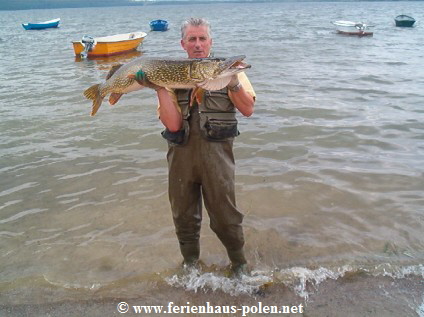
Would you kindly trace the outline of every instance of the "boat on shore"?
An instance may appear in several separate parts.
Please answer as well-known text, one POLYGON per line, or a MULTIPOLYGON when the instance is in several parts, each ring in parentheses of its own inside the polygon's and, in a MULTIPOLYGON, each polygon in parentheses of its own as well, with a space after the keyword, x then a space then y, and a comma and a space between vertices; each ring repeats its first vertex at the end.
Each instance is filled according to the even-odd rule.
POLYGON ((78 41, 72 41, 75 55, 83 57, 104 57, 122 54, 130 52, 137 49, 137 48, 142 42, 147 34, 144 32, 134 32, 132 33, 118 34, 109 36, 99 37, 94 38, 86 35, 82 37, 82 39, 78 41))
POLYGON ((60 22, 60 18, 58 18, 51 20, 42 22, 32 23, 28 23, 22 24, 25 30, 37 30, 49 28, 56 28, 58 27, 60 22))
POLYGON ((368 28, 373 26, 362 22, 356 22, 350 21, 341 20, 332 22, 336 27, 336 29, 337 33, 346 35, 365 36, 372 36, 373 32, 368 29, 368 28))
POLYGON ((407 15, 398 15, 397 17, 396 15, 395 22, 396 26, 401 27, 412 27, 416 21, 414 18, 407 15))
POLYGON ((150 25, 151 31, 167 31, 169 27, 168 22, 165 20, 154 20, 150 22, 150 25))

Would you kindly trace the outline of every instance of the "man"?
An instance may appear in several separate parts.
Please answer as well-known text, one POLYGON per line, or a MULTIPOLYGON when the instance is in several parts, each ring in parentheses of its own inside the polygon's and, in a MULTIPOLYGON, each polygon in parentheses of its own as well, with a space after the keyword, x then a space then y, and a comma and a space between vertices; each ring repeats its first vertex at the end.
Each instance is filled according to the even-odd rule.
MULTIPOLYGON (((177 236, 185 265, 195 265, 199 259, 200 250, 199 241, 202 216, 202 197, 210 218, 210 226, 226 248, 231 263, 232 271, 237 275, 246 271, 246 261, 244 253, 244 238, 241 224, 243 216, 236 207, 234 177, 235 165, 232 147, 234 137, 238 135, 237 122, 235 117, 236 109, 245 116, 253 115, 255 93, 245 74, 241 73, 233 76, 228 86, 218 91, 197 90, 196 96, 192 96, 193 90, 181 89, 170 90, 154 85, 146 79, 142 71, 135 75, 140 84, 156 90, 159 102, 158 110, 160 119, 166 128, 162 135, 168 140, 169 148, 167 156, 169 168, 169 197, 177 236)), ((183 23, 181 29, 182 35, 181 46, 187 52, 188 58, 209 58, 212 45, 209 23, 205 19, 191 18, 183 23)))

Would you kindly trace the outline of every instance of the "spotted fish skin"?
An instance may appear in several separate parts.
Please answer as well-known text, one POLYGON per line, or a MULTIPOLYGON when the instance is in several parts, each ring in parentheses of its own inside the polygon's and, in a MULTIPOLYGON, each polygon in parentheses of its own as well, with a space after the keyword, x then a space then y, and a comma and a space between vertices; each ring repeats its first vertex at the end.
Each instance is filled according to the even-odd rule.
POLYGON ((154 58, 140 57, 135 59, 124 65, 117 65, 112 68, 107 77, 105 82, 94 85, 84 91, 84 96, 88 99, 93 100, 91 116, 94 116, 100 107, 103 100, 108 94, 111 94, 110 103, 115 104, 123 94, 138 90, 143 88, 133 77, 139 70, 143 70, 147 79, 151 82, 159 86, 174 89, 187 89, 199 87, 209 90, 218 90, 227 86, 233 75, 243 71, 251 66, 243 62, 245 56, 241 55, 228 58, 179 59, 163 58, 154 58))

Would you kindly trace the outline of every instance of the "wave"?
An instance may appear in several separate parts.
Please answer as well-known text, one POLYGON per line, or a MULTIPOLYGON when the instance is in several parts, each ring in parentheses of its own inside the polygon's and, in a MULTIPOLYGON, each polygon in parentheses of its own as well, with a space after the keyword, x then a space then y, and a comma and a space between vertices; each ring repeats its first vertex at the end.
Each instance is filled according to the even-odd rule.
POLYGON ((365 275, 369 277, 389 277, 393 279, 401 279, 412 276, 424 278, 424 265, 421 264, 401 267, 397 267, 389 263, 366 267, 354 267, 349 265, 333 268, 329 268, 321 267, 314 269, 303 267, 294 267, 269 271, 253 270, 250 275, 244 275, 239 278, 231 278, 218 272, 204 272, 196 268, 189 269, 183 274, 175 274, 164 279, 171 286, 183 289, 187 291, 192 291, 196 293, 202 291, 206 292, 211 291, 213 292, 220 291, 231 296, 249 295, 254 296, 261 294, 264 289, 274 284, 281 284, 290 289, 298 296, 307 302, 311 294, 315 292, 321 283, 328 280, 338 280, 344 278, 351 278, 356 275, 365 275))
MULTIPOLYGON (((47 275, 22 277, 13 281, 0 282, 0 289, 3 294, 18 294, 22 291, 27 293, 30 284, 37 293, 45 289, 50 292, 53 288, 56 294, 62 294, 66 299, 80 300, 89 296, 91 298, 116 296, 116 293, 123 294, 137 293, 141 286, 149 288, 156 292, 160 289, 158 294, 168 292, 170 287, 197 294, 221 294, 233 297, 247 296, 253 298, 262 297, 272 287, 288 289, 307 304, 312 295, 317 293, 321 285, 332 280, 338 285, 345 284, 359 278, 366 278, 372 286, 375 278, 389 278, 394 281, 398 281, 410 278, 418 278, 420 285, 424 276, 424 264, 397 267, 389 263, 384 264, 356 267, 349 265, 338 267, 324 267, 310 268, 297 266, 288 268, 269 270, 254 269, 249 274, 238 277, 231 277, 227 269, 206 268, 187 268, 169 273, 169 271, 119 278, 120 279, 85 284, 74 281, 66 281, 59 278, 57 279, 47 275)), ((424 308, 424 302, 417 309, 422 312, 424 308)), ((145 288, 144 292, 149 292, 145 288)))
POLYGON ((204 273, 200 270, 196 268, 190 268, 183 275, 176 274, 166 278, 165 281, 171 286, 195 292, 212 290, 214 292, 218 290, 223 291, 223 292, 232 296, 238 296, 244 294, 258 294, 263 288, 272 283, 272 276, 269 276, 266 272, 254 271, 249 275, 243 275, 239 278, 233 278, 210 272, 204 273))
MULTIPOLYGON (((69 315, 69 311, 82 315, 89 311, 93 317, 110 315, 110 311, 116 311, 117 303, 125 302, 131 307, 141 307, 133 305, 156 305, 142 307, 168 307, 170 303, 174 306, 194 307, 209 306, 221 308, 230 306, 241 308, 271 307, 277 309, 285 309, 289 307, 302 307, 306 316, 383 316, 387 317, 410 316, 424 317, 424 286, 422 282, 422 266, 403 268, 393 278, 381 275, 375 277, 366 273, 327 269, 323 267, 314 269, 296 267, 275 271, 288 273, 293 283, 290 287, 278 283, 278 278, 265 271, 252 272, 251 276, 233 279, 220 272, 212 272, 192 271, 177 275, 166 273, 149 276, 129 277, 100 286, 96 284, 79 287, 77 283, 62 285, 50 279, 40 278, 24 278, 5 288, 4 283, 0 283, 0 314, 12 317, 24 316, 29 310, 35 316, 45 316, 52 313, 57 316, 69 315), (306 292, 308 297, 302 297, 292 291, 295 283, 299 286, 305 285, 304 290, 300 287, 296 288, 299 294, 306 292), (410 275, 411 270, 421 276, 410 275), (266 284, 262 287, 258 286, 262 283, 266 284), (405 274, 404 278, 397 277, 405 274)), ((258 312, 255 316, 270 316, 258 312)))

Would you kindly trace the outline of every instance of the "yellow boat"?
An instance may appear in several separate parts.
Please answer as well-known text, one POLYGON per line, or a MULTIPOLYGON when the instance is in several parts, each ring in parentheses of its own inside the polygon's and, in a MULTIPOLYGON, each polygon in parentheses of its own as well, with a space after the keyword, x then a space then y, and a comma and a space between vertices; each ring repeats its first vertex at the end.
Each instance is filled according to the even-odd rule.
POLYGON ((100 57, 111 56, 126 53, 137 49, 137 48, 144 39, 147 34, 144 32, 132 32, 134 33, 119 34, 108 36, 93 38, 88 36, 84 36, 80 41, 72 41, 75 55, 85 57, 100 57))

